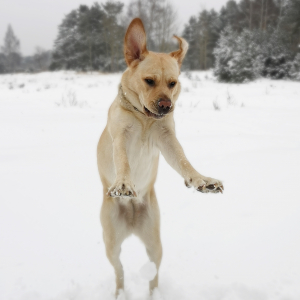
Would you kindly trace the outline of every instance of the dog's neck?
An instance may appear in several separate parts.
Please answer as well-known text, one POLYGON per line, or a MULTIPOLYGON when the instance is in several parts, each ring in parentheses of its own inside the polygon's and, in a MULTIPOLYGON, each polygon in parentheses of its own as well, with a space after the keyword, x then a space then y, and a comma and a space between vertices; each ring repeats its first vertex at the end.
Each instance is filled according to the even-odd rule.
POLYGON ((126 96, 123 91, 122 86, 120 83, 119 88, 119 95, 121 100, 120 102, 121 106, 127 110, 133 111, 134 110, 144 115, 145 115, 144 113, 139 110, 134 106, 132 104, 126 97, 126 96))

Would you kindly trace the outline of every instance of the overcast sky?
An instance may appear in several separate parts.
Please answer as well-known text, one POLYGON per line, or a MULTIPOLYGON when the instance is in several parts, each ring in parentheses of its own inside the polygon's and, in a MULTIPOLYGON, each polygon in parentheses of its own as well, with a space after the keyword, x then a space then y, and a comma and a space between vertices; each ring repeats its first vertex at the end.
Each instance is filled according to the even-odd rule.
MULTIPOLYGON (((23 55, 32 55, 36 46, 42 47, 46 49, 51 49, 57 34, 57 28, 64 16, 72 10, 76 8, 81 4, 91 5, 95 2, 107 2, 104 0, 99 1, 91 0, 0 0, 0 45, 3 45, 3 40, 8 24, 11 24, 16 36, 20 39, 21 45, 21 51, 23 55)), ((191 15, 195 15, 203 8, 209 9, 213 8, 218 9, 227 2, 225 0, 170 0, 174 5, 178 13, 179 20, 182 28, 184 23, 186 23, 191 15)), ((121 1, 126 4, 130 2, 130 0, 121 1)))

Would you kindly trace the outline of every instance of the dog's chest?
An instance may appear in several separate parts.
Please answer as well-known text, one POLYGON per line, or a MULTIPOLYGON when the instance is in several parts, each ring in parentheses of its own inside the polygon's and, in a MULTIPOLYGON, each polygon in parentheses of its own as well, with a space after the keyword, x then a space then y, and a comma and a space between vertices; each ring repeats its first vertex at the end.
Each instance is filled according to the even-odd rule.
POLYGON ((150 183, 153 179, 156 174, 157 162, 159 154, 159 150, 156 145, 155 140, 151 132, 146 132, 142 131, 136 134, 129 144, 127 152, 131 173, 132 180, 136 184, 138 188, 142 189, 150 183))

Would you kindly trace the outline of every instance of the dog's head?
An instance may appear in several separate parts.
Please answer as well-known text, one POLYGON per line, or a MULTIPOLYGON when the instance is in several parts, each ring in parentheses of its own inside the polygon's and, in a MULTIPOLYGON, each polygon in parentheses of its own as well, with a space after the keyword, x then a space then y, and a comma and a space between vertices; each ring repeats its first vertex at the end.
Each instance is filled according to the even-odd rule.
POLYGON ((124 52, 125 58, 128 68, 123 75, 122 80, 122 85, 124 93, 128 95, 129 101, 147 116, 153 118, 158 119, 162 118, 169 113, 173 111, 175 102, 179 96, 180 90, 180 84, 178 80, 181 65, 188 48, 188 43, 182 38, 175 36, 179 43, 179 50, 173 52, 168 54, 164 53, 157 53, 148 51, 146 45, 146 35, 142 21, 138 17, 130 23, 125 36, 124 45, 124 52))

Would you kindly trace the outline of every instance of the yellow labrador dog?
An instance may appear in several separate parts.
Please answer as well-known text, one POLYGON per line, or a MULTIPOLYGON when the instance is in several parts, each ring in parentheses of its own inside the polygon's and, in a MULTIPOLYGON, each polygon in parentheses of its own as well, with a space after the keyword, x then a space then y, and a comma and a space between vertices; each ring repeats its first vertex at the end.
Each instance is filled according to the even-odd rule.
POLYGON ((162 257, 162 247, 160 237, 160 214, 154 188, 157 173, 160 151, 166 160, 184 179, 186 186, 195 188, 199 191, 205 193, 209 192, 216 193, 223 191, 223 186, 221 181, 201 175, 193 167, 187 159, 175 133, 173 113, 181 88, 178 80, 181 65, 188 48, 187 42, 182 38, 175 36, 179 43, 179 50, 168 54, 148 51, 146 45, 146 35, 142 21, 137 18, 132 21, 127 30, 124 42, 124 55, 128 67, 122 76, 117 96, 109 109, 107 125, 100 138, 97 150, 98 167, 103 187, 103 202, 101 210, 101 222, 103 229, 103 236, 107 256, 115 271, 116 279, 116 296, 124 287, 124 272, 120 261, 121 243, 131 234, 137 235, 145 245, 150 261, 155 263, 157 270, 157 276, 149 283, 150 293, 158 286, 158 271, 162 257))

